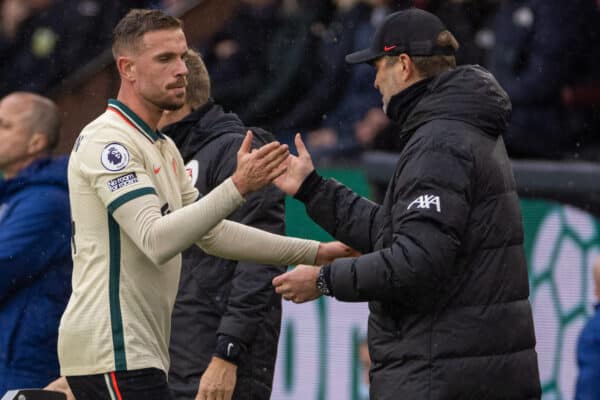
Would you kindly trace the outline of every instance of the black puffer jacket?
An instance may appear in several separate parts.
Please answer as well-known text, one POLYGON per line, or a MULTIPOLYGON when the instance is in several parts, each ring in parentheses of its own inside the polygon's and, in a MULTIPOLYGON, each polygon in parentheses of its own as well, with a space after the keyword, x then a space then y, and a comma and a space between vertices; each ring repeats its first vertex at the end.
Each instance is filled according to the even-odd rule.
POLYGON ((407 90, 391 99, 388 114, 402 126, 399 133, 406 141, 381 206, 361 198, 337 182, 310 176, 297 196, 306 203, 309 215, 334 236, 363 252, 361 257, 336 260, 329 268, 334 297, 344 301, 370 301, 370 312, 368 340, 372 362, 371 400, 420 399, 538 399, 540 390, 533 322, 530 304, 520 207, 510 163, 501 137, 510 114, 510 101, 490 73, 478 67, 464 66, 442 74, 424 83, 421 93, 406 104, 407 90))
MULTIPOLYGON (((271 391, 281 318, 281 298, 274 291, 270 280, 285 271, 285 267, 266 266, 247 262, 236 262, 209 256, 195 246, 183 253, 183 262, 179 289, 172 317, 172 332, 170 346, 171 364, 169 382, 176 398, 194 398, 197 392, 199 379, 215 351, 217 334, 223 334, 240 340, 248 348, 240 360, 234 399, 269 399, 271 391)), ((247 129, 237 115, 224 112, 221 107, 211 101, 179 122, 166 127, 163 132, 173 138, 196 181, 195 185, 201 193, 206 193, 232 175, 236 167, 236 156, 247 129)), ((277 234, 285 234, 284 215, 284 194, 272 185, 246 197, 246 203, 227 219, 232 220, 277 234)), ((252 128, 255 135, 254 148, 274 139, 272 135, 259 128, 252 128)))

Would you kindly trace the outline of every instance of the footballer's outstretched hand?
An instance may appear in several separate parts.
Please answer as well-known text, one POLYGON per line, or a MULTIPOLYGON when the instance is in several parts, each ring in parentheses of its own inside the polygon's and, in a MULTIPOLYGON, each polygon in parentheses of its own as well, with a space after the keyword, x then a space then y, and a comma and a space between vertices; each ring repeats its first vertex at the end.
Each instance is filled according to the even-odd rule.
POLYGON ((337 258, 348 257, 357 257, 361 255, 361 253, 343 243, 338 241, 333 241, 335 242, 321 243, 320 242, 315 262, 315 265, 320 265, 329 264, 337 258))
POLYGON ((285 172, 287 167, 285 161, 289 155, 288 146, 275 142, 269 143, 257 149, 252 150, 252 139, 254 134, 249 130, 237 154, 237 166, 236 170, 232 176, 232 180, 239 192, 243 195, 259 190, 270 183, 276 178, 285 172))
POLYGON ((290 154, 286 162, 287 164, 287 171, 275 180, 274 183, 278 188, 289 195, 294 196, 298 191, 300 187, 308 175, 315 169, 310 155, 301 137, 300 133, 297 133, 295 137, 295 143, 298 153, 298 157, 290 154))

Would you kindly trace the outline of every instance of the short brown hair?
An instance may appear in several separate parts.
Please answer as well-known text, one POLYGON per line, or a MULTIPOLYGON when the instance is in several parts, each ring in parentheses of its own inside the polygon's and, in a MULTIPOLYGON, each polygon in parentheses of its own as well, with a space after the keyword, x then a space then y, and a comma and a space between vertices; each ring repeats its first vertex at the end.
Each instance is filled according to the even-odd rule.
POLYGON ((192 108, 196 108, 206 103, 211 95, 211 86, 209 74, 200 54, 192 49, 189 49, 183 58, 189 71, 187 79, 188 81, 186 89, 186 103, 190 105, 192 108))
MULTIPOLYGON (((411 57, 411 59, 420 76, 424 78, 428 78, 439 74, 448 70, 456 67, 456 57, 453 55, 436 55, 432 56, 421 56, 411 57)), ((451 47, 456 51, 459 47, 458 41, 450 31, 445 30, 445 31, 440 32, 437 38, 437 45, 441 47, 451 47)))
POLYGON ((168 29, 182 29, 183 25, 182 21, 159 10, 136 9, 132 9, 119 21, 113 31, 113 39, 112 52, 115 59, 125 50, 136 50, 140 40, 145 33, 153 31, 168 29))

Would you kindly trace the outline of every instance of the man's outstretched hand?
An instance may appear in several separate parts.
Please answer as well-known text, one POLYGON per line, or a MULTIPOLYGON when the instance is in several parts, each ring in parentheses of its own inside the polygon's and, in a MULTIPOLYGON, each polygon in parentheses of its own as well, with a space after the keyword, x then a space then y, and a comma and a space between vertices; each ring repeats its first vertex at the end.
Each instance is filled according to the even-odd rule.
POLYGON ((286 300, 296 303, 301 303, 317 299, 321 294, 316 285, 316 281, 320 271, 320 267, 305 265, 297 265, 294 269, 276 277, 272 281, 275 291, 279 294, 286 300))
MULTIPOLYGON (((321 294, 316 285, 316 281, 321 267, 308 265, 298 265, 294 269, 276 277, 271 281, 277 293, 281 294, 284 299, 292 301, 295 303, 301 303, 317 299, 321 294)), ((317 264, 327 264, 340 257, 356 257, 362 254, 341 242, 320 243, 316 261, 317 264)))
POLYGON ((278 188, 287 194, 293 196, 297 193, 301 185, 309 174, 315 169, 311 157, 302 140, 300 133, 297 133, 295 137, 295 145, 299 156, 290 155, 286 161, 287 167, 287 171, 277 178, 274 183, 278 188))
POLYGON ((247 131, 246 136, 237 154, 237 166, 236 170, 232 176, 232 180, 239 192, 243 195, 259 190, 270 183, 276 178, 285 172, 287 167, 287 159, 289 155, 288 146, 280 144, 279 142, 272 142, 262 146, 258 149, 252 150, 252 141, 253 135, 251 131, 247 131))

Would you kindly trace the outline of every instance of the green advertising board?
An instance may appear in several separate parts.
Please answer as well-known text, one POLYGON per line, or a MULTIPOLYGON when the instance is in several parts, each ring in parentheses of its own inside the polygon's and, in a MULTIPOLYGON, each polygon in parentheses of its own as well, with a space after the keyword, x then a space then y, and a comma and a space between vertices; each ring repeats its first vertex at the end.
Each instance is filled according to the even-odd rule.
MULTIPOLYGON (((595 301, 590 267, 595 257, 600 255, 600 226, 594 217, 578 209, 549 201, 523 199, 521 203, 525 233, 525 249, 528 263, 532 305, 536 330, 537 349, 544 400, 567 400, 573 398, 577 370, 575 356, 577 337, 592 310, 595 301)), ((284 315, 272 398, 280 400, 368 400, 368 388, 363 379, 363 373, 358 354, 358 346, 365 337, 368 311, 365 303, 343 303, 328 298, 300 305, 284 302, 284 315)), ((332 239, 308 218, 300 202, 287 198, 286 222, 288 235, 324 240, 332 239)), ((363 195, 369 196, 369 186, 361 170, 326 170, 322 175, 334 177, 363 195)))
POLYGON ((593 309, 593 305, 597 300, 594 295, 591 265, 600 252, 599 223, 593 216, 576 208, 552 202, 529 200, 521 200, 525 233, 525 245, 528 264, 532 306, 536 331, 538 359, 544 399, 568 400, 573 398, 577 374, 576 359, 576 347, 578 335, 593 309))

